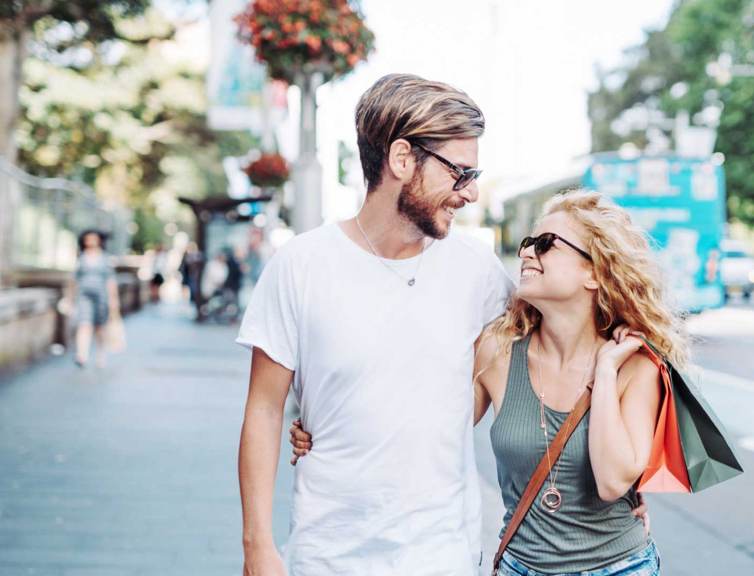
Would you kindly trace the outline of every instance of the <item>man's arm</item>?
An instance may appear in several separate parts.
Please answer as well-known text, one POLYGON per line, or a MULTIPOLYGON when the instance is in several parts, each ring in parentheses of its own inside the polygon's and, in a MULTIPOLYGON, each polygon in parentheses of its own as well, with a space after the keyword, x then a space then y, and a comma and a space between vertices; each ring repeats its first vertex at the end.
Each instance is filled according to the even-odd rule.
POLYGON ((260 349, 255 347, 253 351, 249 389, 240 441, 239 456, 239 478, 243 516, 244 576, 281 576, 285 574, 284 566, 276 550, 272 535, 272 504, 279 452, 285 402, 294 372, 275 362, 260 349))

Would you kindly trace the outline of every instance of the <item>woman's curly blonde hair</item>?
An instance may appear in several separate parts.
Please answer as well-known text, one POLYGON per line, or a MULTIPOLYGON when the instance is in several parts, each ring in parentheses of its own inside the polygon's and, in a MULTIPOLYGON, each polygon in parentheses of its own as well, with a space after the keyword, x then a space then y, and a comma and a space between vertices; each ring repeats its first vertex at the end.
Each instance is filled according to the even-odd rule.
MULTIPOLYGON (((592 256, 595 279, 600 283, 596 295, 596 328, 601 336, 608 338, 619 324, 627 324, 631 330, 642 332, 655 347, 678 368, 684 368, 688 361, 688 344, 681 318, 673 312, 666 302, 660 273, 644 232, 632 222, 627 212, 600 193, 581 190, 577 190, 557 195, 547 202, 543 209, 542 218, 557 212, 565 212, 585 228, 587 251, 592 256)), ((510 300, 507 311, 487 328, 485 337, 495 336, 499 348, 528 335, 541 322, 541 314, 530 304, 513 295, 510 300)))

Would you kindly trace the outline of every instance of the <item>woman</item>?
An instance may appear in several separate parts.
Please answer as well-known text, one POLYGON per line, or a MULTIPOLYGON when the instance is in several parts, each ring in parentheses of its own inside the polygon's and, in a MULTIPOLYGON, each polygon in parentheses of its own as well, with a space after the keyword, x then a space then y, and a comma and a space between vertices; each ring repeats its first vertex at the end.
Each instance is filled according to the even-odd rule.
POLYGON ((487 329, 477 350, 476 419, 492 404, 497 415, 490 431, 508 522, 539 460, 549 452, 551 441, 587 385, 592 387, 591 409, 578 425, 508 547, 498 570, 499 575, 544 574, 634 575, 659 574, 659 556, 640 519, 631 513, 639 501, 634 486, 648 463, 660 399, 659 370, 645 355, 636 353, 642 346, 642 333, 678 366, 685 364, 687 351, 678 323, 663 302, 659 279, 646 238, 623 210, 598 193, 574 192, 555 197, 548 203, 532 237, 523 239, 518 255, 522 259, 520 285, 505 314, 487 329))
MULTIPOLYGON (((631 223, 628 214, 599 193, 578 191, 556 196, 546 205, 532 237, 523 239, 518 255, 522 259, 520 285, 505 314, 487 328, 479 340, 475 364, 475 422, 479 421, 492 403, 496 416, 490 432, 508 523, 537 464, 548 453, 553 438, 587 386, 592 388, 591 409, 576 428, 506 550, 497 575, 577 574, 592 576, 659 574, 659 555, 640 518, 632 510, 640 505, 634 486, 648 463, 660 397, 659 369, 640 351, 644 335, 678 367, 686 364, 687 346, 678 321, 666 306, 653 257, 643 233, 631 223)), ((311 440, 296 421, 291 431, 295 460, 311 448, 311 440)))
POLYGON ((119 300, 114 271, 104 250, 105 238, 104 234, 95 230, 86 230, 79 235, 80 256, 75 276, 77 292, 77 319, 75 363, 81 367, 87 366, 93 334, 97 339, 96 364, 101 367, 104 363, 105 328, 110 317, 117 317, 119 313, 119 300))

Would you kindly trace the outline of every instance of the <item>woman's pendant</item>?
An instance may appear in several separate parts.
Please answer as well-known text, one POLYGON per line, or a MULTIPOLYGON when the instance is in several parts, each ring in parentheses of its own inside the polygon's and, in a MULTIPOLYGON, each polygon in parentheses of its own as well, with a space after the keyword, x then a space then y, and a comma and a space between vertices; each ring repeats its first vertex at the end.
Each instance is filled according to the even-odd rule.
POLYGON ((412 279, 408 280, 408 286, 413 287, 415 283, 415 278, 410 278, 412 279))
POLYGON ((561 494, 558 489, 552 486, 543 493, 541 500, 541 503, 546 510, 550 513, 558 511, 561 506, 562 500, 561 494))

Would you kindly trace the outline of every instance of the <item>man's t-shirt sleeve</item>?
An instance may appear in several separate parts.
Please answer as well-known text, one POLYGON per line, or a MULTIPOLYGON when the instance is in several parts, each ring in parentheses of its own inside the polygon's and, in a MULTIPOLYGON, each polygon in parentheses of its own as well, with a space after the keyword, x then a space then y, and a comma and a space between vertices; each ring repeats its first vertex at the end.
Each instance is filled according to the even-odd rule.
POLYGON ((290 254, 284 250, 279 252, 269 261, 253 291, 250 302, 245 312, 236 343, 249 348, 256 347, 261 349, 274 361, 290 370, 295 371, 298 363, 298 335, 296 297, 290 254))
POLYGON ((500 316, 505 312, 508 300, 513 294, 516 288, 515 284, 504 268, 502 263, 496 254, 492 253, 489 273, 486 288, 484 304, 484 317, 483 322, 485 326, 500 316))

